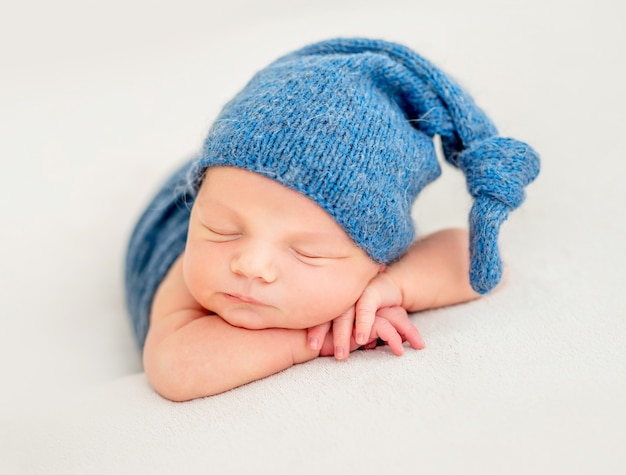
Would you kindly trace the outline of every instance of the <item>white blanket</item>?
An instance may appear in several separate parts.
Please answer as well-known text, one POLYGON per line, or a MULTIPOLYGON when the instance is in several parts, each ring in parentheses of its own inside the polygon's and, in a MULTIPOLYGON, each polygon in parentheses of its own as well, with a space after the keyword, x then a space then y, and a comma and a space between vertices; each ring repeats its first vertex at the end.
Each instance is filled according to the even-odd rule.
MULTIPOLYGON (((175 2, 167 9, 157 2, 114 0, 95 7, 67 1, 17 5, 1 17, 0 132, 1 253, 0 348, 0 473, 90 474, 147 473, 247 473, 610 474, 625 474, 626 401, 626 205, 624 131, 626 125, 625 4, 617 1, 571 2, 560 0, 441 2, 322 0, 312 3, 286 1, 175 2), (527 141, 542 154, 542 174, 528 190, 527 202, 503 226, 500 246, 511 271, 508 285, 480 301, 412 316, 427 344, 426 349, 395 357, 385 348, 352 354, 344 363, 325 357, 214 397, 178 404, 161 399, 147 384, 125 312, 122 288, 123 251, 133 222, 160 181, 201 144, 204 133, 224 102, 257 70, 280 55, 317 39, 355 35, 384 38, 408 44, 458 79, 497 123, 502 133, 527 141)), ((470 204, 459 172, 445 165, 443 177, 425 191, 414 212, 421 233, 465 223, 470 204)))

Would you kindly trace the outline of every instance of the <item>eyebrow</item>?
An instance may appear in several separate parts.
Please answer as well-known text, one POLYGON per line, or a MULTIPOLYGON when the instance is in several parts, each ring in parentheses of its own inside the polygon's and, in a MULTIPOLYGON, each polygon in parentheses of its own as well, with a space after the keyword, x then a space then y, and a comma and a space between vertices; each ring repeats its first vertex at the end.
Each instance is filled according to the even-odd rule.
POLYGON ((347 243, 350 242, 349 237, 343 235, 337 232, 325 232, 316 230, 300 229, 294 232, 294 237, 301 238, 307 240, 321 240, 330 239, 340 241, 347 243))
POLYGON ((334 257, 345 257, 351 253, 353 249, 357 247, 353 240, 346 234, 341 234, 334 232, 309 231, 311 230, 296 230, 291 237, 291 240, 295 246, 303 246, 304 250, 310 250, 313 252, 319 252, 330 255, 334 257))
MULTIPOLYGON (((309 228, 303 227, 293 231, 292 236, 293 240, 319 241, 332 240, 334 245, 356 246, 353 240, 345 232, 331 231, 327 232, 321 231, 315 228, 309 228)), ((237 219, 242 219, 241 213, 231 207, 229 203, 223 200, 218 196, 208 196, 203 200, 198 202, 200 209, 212 206, 217 206, 222 210, 230 214, 237 219)), ((200 216, 206 216, 205 212, 200 216)))
POLYGON ((198 209, 201 211, 206 208, 213 206, 217 206, 222 210, 227 212, 237 217, 241 217, 239 213, 225 202, 215 197, 210 196, 202 200, 196 199, 196 203, 193 203, 198 205, 198 209))

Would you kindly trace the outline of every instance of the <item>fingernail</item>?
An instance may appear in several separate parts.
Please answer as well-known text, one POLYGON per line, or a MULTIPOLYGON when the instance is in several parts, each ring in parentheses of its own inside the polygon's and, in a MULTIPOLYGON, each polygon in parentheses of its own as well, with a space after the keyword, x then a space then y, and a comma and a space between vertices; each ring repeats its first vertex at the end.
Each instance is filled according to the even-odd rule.
POLYGON ((366 343, 366 339, 364 333, 358 333, 356 337, 356 340, 357 344, 364 344, 366 343))
POLYGON ((344 350, 343 347, 337 346, 335 349, 335 354, 336 358, 340 359, 343 358, 344 354, 344 350))
POLYGON ((309 345, 310 349, 317 350, 319 345, 319 341, 317 337, 313 337, 309 338, 309 345))

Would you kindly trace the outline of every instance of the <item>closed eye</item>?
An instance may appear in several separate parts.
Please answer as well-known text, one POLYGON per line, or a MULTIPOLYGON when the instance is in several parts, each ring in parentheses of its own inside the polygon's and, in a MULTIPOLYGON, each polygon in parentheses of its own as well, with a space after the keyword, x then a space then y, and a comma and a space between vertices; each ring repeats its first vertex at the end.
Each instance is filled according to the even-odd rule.
POLYGON ((306 258, 309 259, 319 259, 327 257, 325 256, 316 254, 302 250, 301 250, 294 248, 293 251, 296 254, 300 257, 306 258))
POLYGON ((207 226, 206 229, 208 232, 210 240, 218 242, 222 242, 231 241, 237 239, 242 236, 242 233, 232 230, 215 229, 207 226))
POLYGON ((292 252, 297 258, 306 263, 311 264, 321 264, 326 261, 342 259, 347 256, 337 255, 329 253, 324 253, 314 252, 311 250, 307 250, 296 248, 292 248, 292 252))

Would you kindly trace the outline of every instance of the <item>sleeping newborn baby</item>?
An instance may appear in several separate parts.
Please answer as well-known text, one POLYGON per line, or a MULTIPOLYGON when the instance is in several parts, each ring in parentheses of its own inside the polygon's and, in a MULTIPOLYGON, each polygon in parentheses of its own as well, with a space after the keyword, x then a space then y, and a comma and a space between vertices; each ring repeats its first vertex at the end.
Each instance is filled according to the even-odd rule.
POLYGON ((262 70, 226 105, 210 129, 201 153, 176 172, 164 185, 137 223, 128 248, 126 272, 127 299, 147 377, 155 390, 168 399, 180 401, 216 394, 323 355, 346 359, 353 350, 387 344, 395 355, 403 354, 405 341, 414 349, 424 348, 423 340, 406 313, 468 301, 488 292, 501 283, 503 272, 497 241, 500 225, 524 199, 524 188, 539 174, 539 156, 526 143, 498 136, 496 128, 465 91, 432 64, 403 45, 370 39, 336 39, 313 44, 281 58, 262 70), (445 160, 464 171, 469 191, 474 198, 468 229, 447 229, 417 239, 410 209, 422 188, 441 174, 432 136, 440 135, 445 160))

